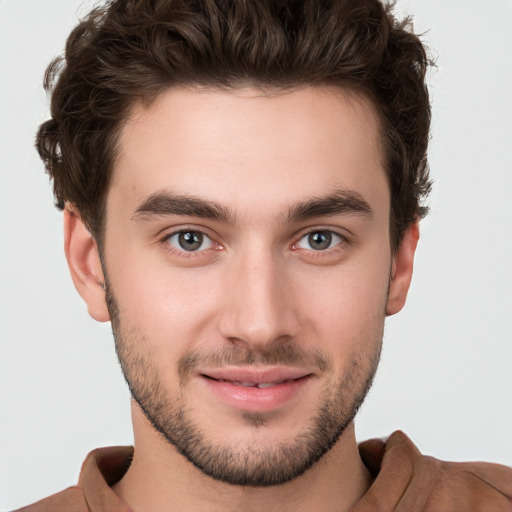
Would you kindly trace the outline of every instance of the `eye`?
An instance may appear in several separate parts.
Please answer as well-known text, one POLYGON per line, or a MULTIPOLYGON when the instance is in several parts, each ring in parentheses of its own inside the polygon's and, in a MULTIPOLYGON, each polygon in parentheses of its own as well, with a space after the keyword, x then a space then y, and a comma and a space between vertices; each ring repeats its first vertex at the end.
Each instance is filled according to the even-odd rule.
POLYGON ((213 242, 209 237, 200 231, 188 230, 181 230, 170 235, 166 238, 166 242, 174 248, 180 251, 193 252, 202 251, 213 247, 213 242))
POLYGON ((297 248, 318 251, 323 251, 334 247, 343 242, 343 238, 337 233, 327 230, 317 230, 304 235, 296 244, 297 248))

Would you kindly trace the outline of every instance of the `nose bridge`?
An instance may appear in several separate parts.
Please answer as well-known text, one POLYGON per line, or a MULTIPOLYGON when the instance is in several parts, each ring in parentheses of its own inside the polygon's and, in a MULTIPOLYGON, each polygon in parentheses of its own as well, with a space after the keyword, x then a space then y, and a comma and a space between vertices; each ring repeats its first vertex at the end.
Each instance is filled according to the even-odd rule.
POLYGON ((231 268, 229 278, 228 295, 222 315, 221 328, 223 336, 237 342, 249 345, 254 349, 264 350, 279 340, 288 339, 296 335, 296 320, 288 283, 288 276, 283 259, 274 254, 271 249, 260 246, 243 252, 236 257, 236 263, 231 268))

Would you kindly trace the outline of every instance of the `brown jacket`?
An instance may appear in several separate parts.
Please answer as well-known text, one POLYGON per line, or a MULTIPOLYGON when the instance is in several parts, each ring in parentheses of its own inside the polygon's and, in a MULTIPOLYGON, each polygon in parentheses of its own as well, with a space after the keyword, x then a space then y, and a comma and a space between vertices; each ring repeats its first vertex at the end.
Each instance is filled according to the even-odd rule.
MULTIPOLYGON (((460 463, 444 462, 422 454, 403 432, 395 432, 386 441, 375 439, 364 442, 359 447, 362 460, 374 477, 374 481, 368 491, 352 508, 352 512, 384 512, 393 511, 414 512, 418 511, 435 512, 491 512, 512 511, 512 468, 495 464, 476 462, 460 463)), ((109 487, 121 479, 130 464, 133 451, 133 447, 113 447, 97 449, 90 453, 83 464, 78 484, 55 495, 23 508, 17 512, 132 512, 129 508, 109 487)))

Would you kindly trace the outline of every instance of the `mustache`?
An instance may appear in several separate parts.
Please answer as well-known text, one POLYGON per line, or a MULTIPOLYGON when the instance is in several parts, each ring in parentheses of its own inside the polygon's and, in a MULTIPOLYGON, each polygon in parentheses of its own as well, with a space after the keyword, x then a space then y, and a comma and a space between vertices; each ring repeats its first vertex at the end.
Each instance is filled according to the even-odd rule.
POLYGON ((192 351, 180 358, 178 362, 178 373, 181 383, 186 382, 199 368, 212 367, 217 368, 227 366, 249 366, 253 365, 266 366, 279 365, 313 369, 320 373, 324 373, 330 370, 332 366, 331 358, 319 350, 307 350, 292 344, 287 344, 264 351, 257 351, 236 346, 227 347, 214 351, 208 352, 192 351))

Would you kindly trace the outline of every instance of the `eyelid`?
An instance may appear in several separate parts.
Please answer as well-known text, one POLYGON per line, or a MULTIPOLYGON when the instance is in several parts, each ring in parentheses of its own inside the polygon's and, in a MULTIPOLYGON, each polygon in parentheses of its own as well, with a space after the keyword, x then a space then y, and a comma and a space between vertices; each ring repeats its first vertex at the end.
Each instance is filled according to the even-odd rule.
POLYGON ((350 236, 347 232, 347 230, 337 227, 317 226, 311 227, 301 230, 295 235, 294 239, 295 241, 291 244, 291 248, 298 249, 297 245, 299 241, 305 237, 317 232, 328 232, 340 238, 340 242, 330 249, 327 249, 323 251, 315 251, 312 249, 309 250, 316 252, 326 252, 340 245, 348 245, 352 243, 350 236))
POLYGON ((188 225, 182 225, 180 226, 176 226, 161 231, 159 238, 160 242, 167 245, 170 250, 182 256, 190 257, 191 256, 200 254, 210 249, 220 250, 224 248, 223 244, 216 241, 218 237, 210 233, 209 229, 203 227, 188 225), (202 234, 205 237, 211 242, 210 246, 206 248, 193 251, 187 251, 184 249, 176 247, 169 243, 170 238, 185 232, 193 232, 202 234))
MULTIPOLYGON (((221 238, 214 232, 212 234, 210 229, 202 226, 184 224, 167 228, 161 230, 158 239, 160 243, 166 244, 169 250, 183 257, 197 256, 211 249, 218 251, 225 249, 224 243, 216 241, 221 238), (189 251, 175 247, 168 243, 169 239, 174 236, 188 231, 200 233, 211 241, 211 245, 207 248, 193 251, 189 251)), ((346 230, 340 227, 324 226, 309 226, 301 230, 294 236, 294 242, 288 246, 292 251, 299 250, 308 251, 318 257, 326 256, 336 250, 350 245, 353 243, 351 239, 350 234, 346 234, 346 230), (323 250, 307 249, 298 247, 298 242, 307 236, 316 232, 328 232, 339 238, 339 242, 332 247, 323 250)))
POLYGON ((175 249, 180 252, 193 253, 201 252, 211 248, 214 244, 211 238, 207 235, 198 231, 186 230, 182 230, 169 235, 164 240, 175 249), (185 233, 196 233, 202 236, 200 247, 194 250, 189 251, 184 248, 179 246, 179 237, 185 233), (206 247, 202 246, 206 245, 206 247))
POLYGON ((316 252, 326 252, 332 249, 345 242, 345 240, 343 236, 336 232, 331 230, 327 230, 314 230, 307 233, 302 236, 298 240, 295 244, 299 249, 310 250, 316 252), (307 240, 311 235, 316 233, 328 233, 332 236, 331 243, 332 245, 324 249, 320 249, 316 250, 311 247, 302 247, 299 245, 303 240, 307 240))
POLYGON ((214 239, 219 238, 217 234, 210 229, 199 225, 191 224, 179 224, 177 225, 171 226, 160 230, 157 234, 158 238, 162 240, 178 233, 187 232, 198 232, 208 237, 213 240, 214 239))

